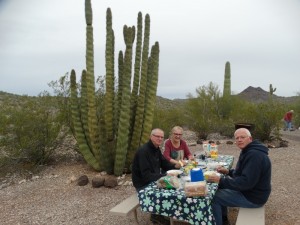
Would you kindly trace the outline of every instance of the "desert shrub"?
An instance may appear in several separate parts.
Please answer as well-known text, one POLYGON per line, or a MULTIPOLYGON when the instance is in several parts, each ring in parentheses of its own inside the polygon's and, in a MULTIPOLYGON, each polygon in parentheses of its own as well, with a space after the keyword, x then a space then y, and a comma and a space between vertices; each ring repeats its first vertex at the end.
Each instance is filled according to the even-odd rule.
POLYGON ((284 106, 278 102, 270 100, 269 101, 256 104, 245 102, 239 109, 238 115, 235 113, 235 122, 238 123, 242 122, 245 123, 249 123, 254 124, 254 129, 252 132, 253 137, 262 141, 268 141, 274 138, 280 138, 279 134, 279 130, 281 127, 281 120, 284 106), (276 137, 273 135, 276 134, 276 137))
POLYGON ((295 103, 290 105, 286 107, 286 111, 293 109, 294 111, 292 123, 294 127, 294 128, 298 129, 300 126, 300 91, 298 94, 299 98, 295 103))
POLYGON ((200 139, 206 139, 209 133, 219 132, 221 122, 224 123, 225 119, 223 118, 224 116, 222 112, 225 112, 225 110, 222 110, 222 98, 219 91, 218 86, 210 82, 208 86, 202 86, 196 89, 196 96, 189 94, 186 107, 187 109, 187 116, 188 126, 192 129, 198 133, 200 139))
POLYGON ((62 123, 69 127, 72 131, 71 115, 70 98, 70 82, 69 73, 66 73, 66 74, 60 77, 59 80, 48 82, 48 86, 52 88, 55 96, 52 98, 55 98, 55 102, 57 109, 59 109, 58 113, 57 118, 62 123))
POLYGON ((185 118, 186 113, 184 113, 184 108, 179 106, 180 107, 174 108, 162 108, 156 107, 155 109, 153 123, 152 127, 155 128, 160 128, 164 131, 165 135, 165 138, 168 138, 171 128, 178 125, 179 126, 184 126, 186 125, 185 118))
POLYGON ((57 146, 62 141, 63 137, 60 133, 62 125, 58 119, 57 109, 53 106, 53 99, 49 96, 42 96, 34 98, 30 97, 24 98, 22 104, 18 106, 12 106, 8 104, 2 104, 1 108, 0 119, 1 126, 0 135, 1 135, 0 144, 1 149, 11 158, 18 162, 29 162, 34 165, 38 165, 47 163, 54 150, 57 146))

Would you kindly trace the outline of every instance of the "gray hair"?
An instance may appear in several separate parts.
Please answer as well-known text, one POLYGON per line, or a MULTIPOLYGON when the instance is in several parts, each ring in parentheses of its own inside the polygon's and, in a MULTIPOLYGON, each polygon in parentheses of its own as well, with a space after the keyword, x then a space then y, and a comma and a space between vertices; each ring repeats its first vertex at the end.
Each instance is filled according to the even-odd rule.
POLYGON ((237 129, 234 133, 234 137, 238 131, 243 131, 245 133, 247 133, 245 134, 249 137, 251 137, 251 135, 250 131, 246 128, 241 128, 237 129))
POLYGON ((159 128, 156 128, 151 131, 151 135, 155 134, 157 131, 160 131, 164 133, 164 131, 163 130, 159 128))

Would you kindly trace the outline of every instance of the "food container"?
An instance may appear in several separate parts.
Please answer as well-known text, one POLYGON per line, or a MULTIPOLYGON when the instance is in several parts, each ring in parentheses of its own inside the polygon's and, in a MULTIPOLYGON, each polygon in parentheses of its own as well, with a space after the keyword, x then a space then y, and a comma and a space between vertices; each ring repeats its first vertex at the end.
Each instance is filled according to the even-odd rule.
POLYGON ((206 171, 205 173, 204 171, 204 176, 205 180, 208 180, 209 176, 215 175, 220 176, 221 174, 217 172, 213 171, 206 171))
POLYGON ((199 182, 186 182, 184 188, 185 195, 188 197, 192 197, 203 196, 207 195, 208 189, 207 191, 206 181, 201 181, 199 182))

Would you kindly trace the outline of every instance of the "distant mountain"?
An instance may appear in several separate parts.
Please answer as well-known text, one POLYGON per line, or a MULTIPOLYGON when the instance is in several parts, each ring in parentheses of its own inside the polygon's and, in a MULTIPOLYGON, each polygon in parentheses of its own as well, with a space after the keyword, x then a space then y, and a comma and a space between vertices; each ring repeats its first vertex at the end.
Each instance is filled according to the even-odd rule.
MULTIPOLYGON (((256 103, 260 103, 268 100, 269 96, 269 92, 266 91, 259 87, 255 87, 249 86, 244 90, 240 93, 236 95, 248 101, 256 103)), ((172 100, 159 96, 157 96, 157 100, 156 104, 161 108, 169 109, 176 108, 176 107, 184 105, 186 103, 187 99, 176 99, 172 100)), ((1 91, 0 92, 0 106, 3 101, 8 99, 17 101, 21 101, 25 97, 30 97, 28 96, 24 96, 8 93, 1 91)), ((278 96, 274 94, 273 95, 274 99, 283 103, 293 103, 297 101, 300 101, 300 96, 284 97, 278 96)))
MULTIPOLYGON (((268 100, 270 95, 269 92, 266 91, 259 87, 254 87, 250 86, 248 87, 240 93, 236 95, 242 98, 251 102, 258 103, 260 103, 268 100)), ((285 103, 292 103, 300 99, 300 97, 299 96, 285 97, 278 96, 274 94, 273 95, 273 99, 280 102, 285 103)))

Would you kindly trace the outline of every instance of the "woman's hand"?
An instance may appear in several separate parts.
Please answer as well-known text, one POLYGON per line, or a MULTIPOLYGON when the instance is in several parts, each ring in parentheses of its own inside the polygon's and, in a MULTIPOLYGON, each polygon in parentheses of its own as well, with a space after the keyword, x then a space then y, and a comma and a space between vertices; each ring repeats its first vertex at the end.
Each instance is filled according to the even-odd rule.
POLYGON ((190 160, 194 160, 194 156, 193 155, 189 155, 188 158, 190 160))
POLYGON ((179 163, 181 162, 176 162, 175 167, 175 168, 180 169, 182 166, 183 165, 179 163))

